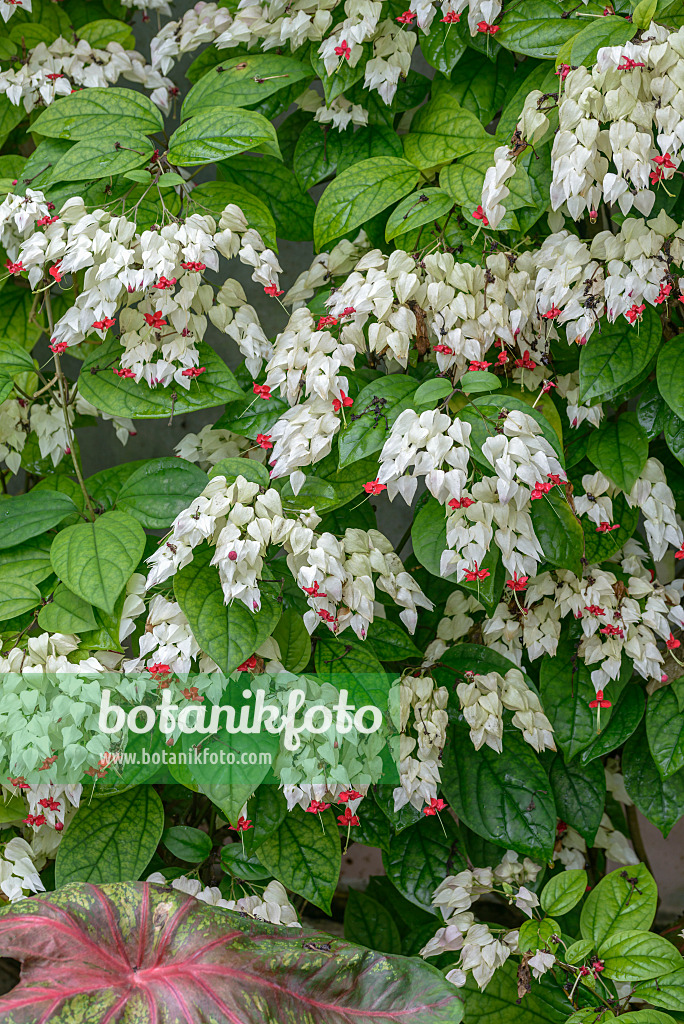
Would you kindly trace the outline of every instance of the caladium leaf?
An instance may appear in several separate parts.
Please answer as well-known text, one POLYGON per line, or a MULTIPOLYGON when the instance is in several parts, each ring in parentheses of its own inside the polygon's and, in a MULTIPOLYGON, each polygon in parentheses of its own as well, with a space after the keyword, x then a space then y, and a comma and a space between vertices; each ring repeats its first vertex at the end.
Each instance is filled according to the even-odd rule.
POLYGON ((462 1019, 462 1004, 457 992, 436 969, 418 960, 387 956, 318 933, 278 927, 247 919, 223 908, 209 906, 175 890, 150 883, 119 883, 101 886, 78 883, 10 905, 0 910, 0 953, 24 961, 20 984, 0 1000, 0 1024, 125 1024, 279 1024, 296 1020, 313 1024, 398 1024, 409 1019, 424 1024, 455 1024, 462 1019))

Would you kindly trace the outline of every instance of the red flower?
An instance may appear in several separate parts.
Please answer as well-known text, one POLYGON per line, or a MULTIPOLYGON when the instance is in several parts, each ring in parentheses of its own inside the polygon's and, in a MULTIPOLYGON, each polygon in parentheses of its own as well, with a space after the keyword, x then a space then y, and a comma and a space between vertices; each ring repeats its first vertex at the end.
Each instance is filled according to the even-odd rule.
POLYGON ((509 358, 508 354, 503 349, 498 355, 496 361, 498 365, 504 365, 508 362, 509 358))
POLYGON ((617 66, 617 70, 630 70, 634 69, 638 67, 645 67, 645 64, 626 57, 623 54, 622 59, 623 63, 617 66))
POLYGON ((104 330, 115 325, 115 319, 109 318, 102 318, 104 319, 93 322, 92 328, 100 330, 104 330))
POLYGON ((66 351, 68 346, 67 342, 63 341, 64 342, 55 342, 50 344, 49 347, 52 352, 59 355, 63 354, 66 351))
POLYGON ((8 271, 11 275, 16 275, 20 273, 25 269, 22 261, 14 263, 7 259, 5 266, 8 271))
POLYGON ((270 449, 274 447, 270 434, 266 434, 258 433, 256 440, 257 444, 262 448, 266 450, 270 449))
POLYGON ((114 373, 121 378, 128 379, 132 379, 136 377, 135 373, 132 369, 126 368, 113 368, 114 373))
POLYGON ((489 226, 489 221, 483 210, 482 206, 478 205, 472 215, 474 219, 481 220, 485 227, 489 226))
POLYGON ((160 278, 158 283, 152 286, 156 289, 161 290, 169 289, 176 285, 177 278, 167 279, 163 274, 160 278))
POLYGON ((193 686, 191 687, 187 687, 181 691, 183 696, 188 700, 196 702, 203 702, 204 697, 200 695, 197 687, 193 686))
POLYGON ((154 677, 164 677, 170 675, 172 671, 171 667, 167 664, 163 663, 156 663, 146 669, 154 677))
POLYGON ((182 376, 187 377, 193 379, 198 377, 206 371, 206 367, 191 367, 182 371, 182 376))
POLYGON ((560 77, 561 82, 563 82, 571 70, 571 66, 567 64, 560 64, 555 73, 557 75, 560 77))
POLYGON ((611 702, 604 698, 603 690, 598 690, 596 694, 595 700, 589 702, 589 708, 608 708, 612 706, 611 702))
POLYGON ((506 585, 513 591, 521 591, 525 589, 529 580, 529 576, 521 576, 519 579, 515 571, 512 578, 506 581, 506 585))
POLYGON ((341 44, 334 48, 334 54, 344 59, 349 60, 351 54, 351 50, 346 41, 347 40, 342 40, 341 44))
POLYGON ((673 162, 670 154, 666 152, 666 154, 653 157, 653 162, 662 167, 671 169, 675 169, 677 167, 673 162))
POLYGON ((310 813, 320 813, 330 808, 330 804, 323 801, 312 800, 309 807, 304 810, 310 813))
POLYGON ((338 798, 338 802, 345 803, 356 800, 361 799, 363 795, 357 791, 353 790, 344 790, 339 794, 338 798))
POLYGON ((607 522, 602 522, 596 527, 596 532, 602 533, 606 533, 620 528, 620 524, 614 524, 612 525, 607 522))
POLYGON ((302 587, 302 590, 307 593, 311 596, 318 597, 327 597, 327 594, 319 591, 319 584, 316 580, 311 587, 302 587))
POLYGON ((534 488, 531 493, 531 500, 539 499, 553 488, 554 483, 550 481, 546 482, 536 482, 534 488))
POLYGON ((475 503, 473 499, 466 497, 462 497, 460 500, 455 498, 450 500, 448 504, 450 508, 455 510, 462 508, 466 508, 475 503))
MULTIPOLYGON (((324 622, 329 623, 333 623, 336 621, 334 616, 330 612, 325 609, 319 609, 318 614, 324 622)), ((325 596, 323 595, 317 595, 320 596, 325 596)))
POLYGON ((621 638, 625 637, 623 631, 620 627, 608 624, 604 627, 600 629, 600 633, 610 637, 615 636, 621 638))
POLYGON ((562 311, 558 306, 553 305, 547 312, 541 314, 541 318, 549 320, 553 320, 560 316, 562 311))
POLYGON ((317 330, 320 331, 328 327, 337 325, 339 321, 336 317, 330 316, 324 316, 320 317, 317 325, 317 330))
POLYGON ((61 260, 49 268, 49 273, 58 284, 62 280, 61 267, 61 260))
POLYGON ((276 284, 273 283, 269 285, 264 287, 264 291, 268 296, 273 297, 277 297, 283 294, 283 290, 279 290, 276 284))
POLYGON ((190 261, 186 262, 182 262, 181 266, 184 270, 194 272, 201 272, 206 269, 206 265, 203 263, 195 261, 190 261))
POLYGON ((635 303, 626 311, 625 316, 632 325, 637 319, 641 320, 642 315, 645 309, 645 304, 638 305, 635 303))
POLYGON ((255 654, 252 654, 245 662, 238 666, 238 671, 248 671, 253 670, 257 668, 257 658, 255 654))
POLYGON ((253 381, 253 393, 265 400, 270 400, 272 396, 270 386, 266 385, 260 385, 253 381))
POLYGON ((14 778, 8 777, 9 780, 13 787, 19 789, 24 790, 31 789, 30 784, 26 783, 25 778, 22 776, 14 778))
POLYGON ((62 804, 60 802, 55 800, 51 797, 47 797, 39 800, 39 805, 46 809, 54 810, 58 810, 62 804))
POLYGON ((433 346, 433 351, 449 355, 454 355, 454 350, 450 347, 443 344, 440 344, 433 346))
POLYGON ((368 494, 378 495, 387 488, 387 484, 381 484, 377 479, 374 481, 365 482, 363 486, 364 491, 368 494))
POLYGON ((599 616, 605 615, 605 610, 600 607, 601 606, 595 605, 591 605, 589 606, 585 606, 585 610, 591 614, 599 616))
POLYGON ((654 300, 654 304, 661 304, 667 300, 672 290, 672 285, 661 282, 660 286, 660 290, 658 296, 654 300))
POLYGON ((493 35, 499 30, 500 26, 488 23, 483 20, 478 23, 477 26, 478 32, 481 33, 493 35))
POLYGON ((163 318, 163 314, 157 310, 153 314, 145 313, 144 316, 147 325, 154 329, 158 329, 168 324, 163 318))
POLYGON ((479 569, 476 561, 474 564, 474 570, 469 570, 465 571, 465 580, 469 582, 473 582, 477 580, 484 580, 490 576, 490 570, 479 569))
POLYGON ((469 372, 486 371, 492 363, 485 361, 471 361, 469 368, 469 372))
POLYGON ((447 804, 443 799, 431 798, 430 804, 425 806, 423 809, 423 815, 432 816, 436 815, 441 811, 447 808, 447 804))
POLYGON ((42 766, 37 770, 42 771, 47 770, 58 760, 58 755, 55 754, 50 757, 46 757, 43 762, 42 766))
POLYGON ((557 387, 558 385, 551 381, 543 381, 541 387, 542 393, 549 393, 552 389, 557 387))
POLYGON ((353 405, 353 399, 346 395, 344 391, 340 390, 340 398, 333 399, 333 410, 338 413, 342 407, 349 407, 353 405))
POLYGON ((397 22, 404 24, 410 24, 414 21, 416 17, 416 13, 408 9, 396 18, 397 22))
POLYGON ((532 370, 536 368, 536 364, 531 358, 529 354, 529 350, 525 350, 524 354, 522 358, 515 361, 514 365, 520 368, 524 368, 532 370))
POLYGON ((670 633, 670 637, 666 640, 666 646, 669 650, 673 650, 679 648, 681 644, 679 640, 674 637, 672 633, 670 633))
POLYGON ((353 815, 350 808, 346 807, 343 815, 337 816, 337 820, 341 825, 349 827, 352 826, 358 826, 360 823, 359 818, 355 815, 353 815))
POLYGON ((684 559, 684 542, 681 547, 677 552, 676 550, 674 557, 678 560, 684 559))
POLYGON ((239 832, 246 831, 254 827, 251 822, 251 820, 247 819, 243 816, 239 816, 238 820, 236 825, 228 825, 229 829, 239 832))
POLYGON ((441 22, 449 24, 456 23, 460 22, 460 15, 450 10, 441 20, 441 22))
POLYGON ((356 313, 355 307, 344 307, 346 308, 342 311, 341 318, 352 315, 356 313))
MULTIPOLYGON (((50 217, 49 214, 36 221, 36 225, 42 227, 48 226, 58 220, 58 216, 50 217)), ((54 77, 62 77, 60 74, 54 77)))

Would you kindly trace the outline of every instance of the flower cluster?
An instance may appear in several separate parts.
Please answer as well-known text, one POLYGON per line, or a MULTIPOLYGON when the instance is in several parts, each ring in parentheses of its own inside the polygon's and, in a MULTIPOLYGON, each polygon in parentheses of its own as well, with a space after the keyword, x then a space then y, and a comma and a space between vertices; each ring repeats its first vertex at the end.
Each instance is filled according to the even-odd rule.
POLYGON ((553 728, 544 713, 538 696, 526 683, 522 673, 516 669, 511 669, 503 676, 496 672, 484 674, 466 673, 466 681, 458 684, 457 693, 465 720, 470 727, 470 737, 477 750, 484 744, 500 753, 503 748, 503 709, 513 712, 512 724, 522 731, 524 740, 540 753, 546 749, 556 750, 553 738, 553 728))

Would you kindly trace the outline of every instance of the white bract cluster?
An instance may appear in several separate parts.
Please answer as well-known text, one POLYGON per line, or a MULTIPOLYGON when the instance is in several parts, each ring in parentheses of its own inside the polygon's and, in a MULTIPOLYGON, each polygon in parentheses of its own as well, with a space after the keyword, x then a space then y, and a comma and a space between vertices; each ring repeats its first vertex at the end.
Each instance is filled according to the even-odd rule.
POLYGON ((267 885, 262 894, 242 897, 236 900, 224 898, 219 888, 211 886, 203 886, 200 880, 183 876, 168 881, 161 872, 154 872, 145 880, 150 883, 162 885, 170 885, 175 890, 186 894, 206 904, 238 912, 242 915, 273 924, 297 928, 301 928, 296 911, 288 899, 286 891, 280 882, 273 880, 267 885))
POLYGON ((5 94, 14 106, 22 105, 28 114, 38 106, 45 107, 61 96, 68 96, 77 88, 105 87, 114 84, 121 78, 141 85, 151 92, 151 100, 168 114, 175 88, 173 83, 148 64, 140 53, 126 49, 119 43, 112 41, 102 48, 93 47, 86 39, 80 39, 75 43, 60 37, 50 44, 42 42, 30 50, 18 70, 12 67, 0 73, 0 94, 5 94))
MULTIPOLYGON (((214 304, 214 288, 204 280, 203 271, 219 269, 219 256, 236 257, 253 268, 252 279, 277 291, 279 266, 274 253, 266 247, 257 232, 249 228, 242 212, 235 205, 226 206, 218 223, 210 216, 191 214, 184 222, 139 232, 135 222, 100 209, 89 212, 81 198, 69 199, 54 217, 42 193, 28 189, 25 196, 9 195, 0 206, 0 238, 8 253, 12 275, 27 272, 30 285, 36 289, 44 279, 57 282, 77 271, 85 271, 83 287, 72 306, 55 324, 50 344, 57 353, 87 341, 101 341, 116 324, 122 346, 120 364, 107 370, 120 376, 146 382, 151 388, 176 383, 187 390, 204 371, 197 346, 203 339, 214 304)), ((222 312, 224 330, 228 317, 222 312)), ((238 305, 242 290, 238 285, 238 305)))
POLYGON ((457 684, 457 693, 465 720, 470 727, 470 737, 477 750, 485 744, 500 754, 503 748, 503 709, 514 712, 511 723, 522 731, 524 739, 539 753, 546 749, 556 750, 553 738, 553 728, 543 711, 539 697, 527 684, 521 672, 516 669, 511 669, 503 676, 494 671, 486 674, 466 673, 466 681, 457 684))
POLYGON ((399 730, 398 758, 395 749, 395 759, 398 763, 400 785, 393 791, 395 812, 409 804, 419 810, 431 805, 437 798, 441 780, 440 773, 441 753, 445 745, 448 722, 447 706, 449 697, 448 688, 437 686, 428 672, 416 675, 406 674, 395 686, 390 696, 390 708, 394 710, 395 724, 399 730))

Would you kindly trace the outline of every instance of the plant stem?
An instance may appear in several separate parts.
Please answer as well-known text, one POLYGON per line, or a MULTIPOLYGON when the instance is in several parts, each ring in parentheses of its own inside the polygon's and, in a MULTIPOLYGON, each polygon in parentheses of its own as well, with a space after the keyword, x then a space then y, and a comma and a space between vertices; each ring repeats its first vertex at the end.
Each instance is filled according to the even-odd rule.
MULTIPOLYGON (((84 500, 92 521, 97 518, 85 484, 75 449, 74 437, 68 413, 68 385, 62 368, 59 354, 55 351, 54 358, 56 374, 61 397, 66 433, 76 477, 82 492, 84 500)), ((45 294, 46 309, 48 320, 50 337, 52 337, 54 329, 54 320, 49 289, 45 294)))

